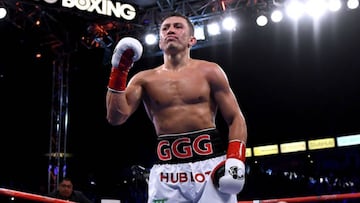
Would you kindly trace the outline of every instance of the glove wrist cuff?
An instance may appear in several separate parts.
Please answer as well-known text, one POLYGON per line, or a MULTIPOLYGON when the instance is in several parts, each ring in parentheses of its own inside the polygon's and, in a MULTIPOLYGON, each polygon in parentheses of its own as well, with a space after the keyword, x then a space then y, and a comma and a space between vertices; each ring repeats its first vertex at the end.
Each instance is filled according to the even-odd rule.
POLYGON ((109 89, 114 90, 120 92, 118 91, 123 91, 126 89, 126 85, 127 81, 128 71, 124 70, 121 70, 117 68, 112 67, 111 71, 108 86, 109 89))
POLYGON ((246 146, 244 142, 239 140, 231 140, 228 145, 227 156, 227 158, 233 158, 238 159, 244 162, 245 162, 246 156, 246 146))
POLYGON ((112 90, 109 86, 108 89, 108 91, 114 93, 118 94, 126 92, 124 90, 122 91, 117 90, 113 89, 112 90))

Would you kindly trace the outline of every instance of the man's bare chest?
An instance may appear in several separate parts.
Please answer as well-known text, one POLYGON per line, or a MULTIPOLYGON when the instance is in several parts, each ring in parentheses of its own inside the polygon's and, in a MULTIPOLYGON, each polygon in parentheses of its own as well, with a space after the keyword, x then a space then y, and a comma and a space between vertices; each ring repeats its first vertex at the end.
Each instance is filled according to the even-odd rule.
POLYGON ((149 98, 149 99, 158 104, 164 105, 187 104, 202 102, 209 99, 210 95, 210 87, 206 79, 201 77, 197 77, 193 75, 188 74, 181 77, 158 77, 150 79, 147 83, 145 87, 145 91, 149 98))

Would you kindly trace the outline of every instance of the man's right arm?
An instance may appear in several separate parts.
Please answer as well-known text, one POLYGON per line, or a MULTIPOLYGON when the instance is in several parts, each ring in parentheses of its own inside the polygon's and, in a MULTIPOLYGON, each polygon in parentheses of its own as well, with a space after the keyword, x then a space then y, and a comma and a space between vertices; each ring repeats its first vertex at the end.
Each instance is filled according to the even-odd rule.
POLYGON ((116 46, 111 61, 112 67, 108 84, 108 89, 106 97, 106 103, 107 113, 106 117, 109 123, 113 125, 119 125, 125 122, 127 119, 134 111, 140 103, 141 91, 136 91, 137 88, 141 90, 141 87, 137 87, 134 84, 133 88, 127 88, 126 86, 128 74, 129 71, 135 61, 139 60, 142 54, 143 48, 140 42, 133 38, 127 37, 120 40, 116 46))
POLYGON ((112 125, 120 125, 124 123, 129 117, 137 108, 139 105, 141 101, 141 97, 142 91, 140 86, 134 86, 132 85, 127 87, 127 88, 124 92, 120 93, 115 93, 108 90, 106 96, 106 107, 107 111, 106 118, 108 122, 112 125))

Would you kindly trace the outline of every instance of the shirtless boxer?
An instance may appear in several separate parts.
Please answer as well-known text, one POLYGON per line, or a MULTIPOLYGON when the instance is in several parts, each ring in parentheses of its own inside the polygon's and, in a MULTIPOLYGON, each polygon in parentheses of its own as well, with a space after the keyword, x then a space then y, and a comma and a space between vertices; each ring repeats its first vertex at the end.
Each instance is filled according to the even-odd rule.
POLYGON ((127 82, 128 71, 141 56, 143 49, 139 41, 133 38, 126 37, 120 40, 115 48, 112 60, 112 69, 109 80, 106 98, 107 116, 108 122, 113 125, 121 125, 133 114, 141 102, 145 105, 147 114, 154 126, 157 136, 157 149, 158 162, 151 167, 149 178, 148 203, 178 203, 182 202, 203 203, 237 203, 237 194, 241 192, 245 183, 245 153, 247 137, 247 130, 246 123, 235 96, 230 86, 226 75, 220 66, 216 63, 203 60, 194 59, 190 57, 190 50, 197 42, 194 36, 194 28, 190 20, 177 12, 163 18, 160 28, 160 35, 159 46, 163 53, 163 64, 155 68, 138 72, 127 82), (218 109, 228 125, 228 135, 224 138, 216 128, 215 118, 218 109))

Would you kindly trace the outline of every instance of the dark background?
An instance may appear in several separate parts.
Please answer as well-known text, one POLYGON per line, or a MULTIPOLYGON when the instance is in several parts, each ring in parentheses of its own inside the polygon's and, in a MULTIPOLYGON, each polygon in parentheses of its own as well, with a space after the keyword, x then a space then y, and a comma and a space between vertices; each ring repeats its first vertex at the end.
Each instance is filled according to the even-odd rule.
MULTIPOLYGON (((249 23, 239 28, 237 32, 221 42, 209 41, 208 46, 193 49, 191 57, 214 61, 222 66, 238 99, 248 124, 248 146, 253 146, 352 134, 360 133, 359 117, 360 113, 360 83, 358 78, 360 74, 360 37, 359 10, 329 14, 317 24, 307 18, 296 23, 286 20, 278 24, 271 24, 261 28, 249 23)), ((155 132, 142 106, 124 125, 115 127, 108 124, 105 119, 105 96, 110 66, 106 62, 108 58, 103 49, 88 49, 80 45, 70 49, 69 111, 68 152, 74 155, 68 161, 68 171, 85 190, 111 196, 115 185, 121 188, 120 180, 130 174, 129 168, 134 165, 151 166, 155 147, 155 132), (85 183, 90 179, 97 181, 97 186, 89 186, 85 183)), ((49 56, 39 60, 34 58, 33 54, 37 39, 35 32, 19 30, 8 22, 0 22, 1 55, 0 66, 0 116, 1 180, 3 185, 33 191, 40 191, 47 183, 47 159, 45 155, 49 150, 52 98, 52 65, 54 54, 49 50, 49 56)), ((162 64, 162 57, 156 56, 145 56, 136 63, 130 74, 162 64)), ((219 128, 227 130, 219 115, 219 128)), ((78 32, 75 25, 73 30, 67 30, 77 36, 78 32)), ((359 153, 358 149, 351 153, 359 153)))

